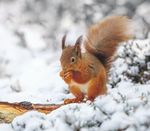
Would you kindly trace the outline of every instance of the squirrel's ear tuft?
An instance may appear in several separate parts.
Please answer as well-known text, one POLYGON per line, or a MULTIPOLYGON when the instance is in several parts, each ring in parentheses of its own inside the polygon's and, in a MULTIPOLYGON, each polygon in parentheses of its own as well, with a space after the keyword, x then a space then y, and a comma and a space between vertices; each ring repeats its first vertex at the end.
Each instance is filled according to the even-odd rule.
POLYGON ((80 35, 76 41, 75 46, 75 51, 77 55, 77 56, 81 57, 81 45, 83 36, 81 34, 81 37, 80 35))
POLYGON ((66 36, 68 35, 64 35, 62 39, 62 49, 65 49, 66 45, 65 47, 66 36))

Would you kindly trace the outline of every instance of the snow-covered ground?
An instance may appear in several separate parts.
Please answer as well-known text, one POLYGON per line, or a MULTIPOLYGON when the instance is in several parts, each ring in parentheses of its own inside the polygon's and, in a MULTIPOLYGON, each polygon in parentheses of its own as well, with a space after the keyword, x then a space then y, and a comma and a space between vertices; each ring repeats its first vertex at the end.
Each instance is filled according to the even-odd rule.
POLYGON ((60 36, 68 30, 70 31, 68 41, 72 41, 84 31, 86 26, 82 23, 90 24, 102 18, 107 14, 117 14, 117 12, 129 15, 131 12, 133 18, 140 22, 136 32, 136 37, 143 38, 143 40, 136 39, 123 44, 119 49, 114 63, 111 70, 108 86, 108 95, 100 96, 92 103, 89 101, 86 103, 76 104, 72 104, 61 107, 47 115, 34 111, 28 112, 15 118, 10 124, 2 123, 0 125, 0 131, 80 131, 111 131, 115 130, 138 131, 146 131, 150 130, 150 53, 149 24, 148 13, 149 15, 149 2, 144 2, 142 5, 142 0, 131 2, 127 0, 122 1, 118 0, 117 3, 102 3, 100 7, 91 0, 87 0, 87 2, 72 3, 70 2, 62 4, 62 0, 57 0, 57 2, 45 0, 43 3, 39 0, 38 2, 27 0, 14 0, 13 2, 8 0, 6 3, 2 0, 0 4, 0 101, 16 102, 27 101, 34 103, 44 103, 55 104, 62 103, 64 99, 74 97, 68 91, 67 85, 64 82, 59 76, 59 73, 61 69, 59 59, 61 54, 60 45, 60 36), (135 14, 130 10, 128 10, 129 7, 134 10, 135 14), (78 9, 79 7, 79 12, 73 13, 78 9), (93 13, 91 18, 90 11, 93 13), (117 6, 116 8, 112 8, 112 6, 117 6), (51 8, 47 8, 48 4, 51 8), (59 8, 56 12, 55 8, 59 8), (49 22, 54 19, 56 21, 49 22), (136 6, 139 8, 132 8, 136 6), (57 15, 58 11, 60 16, 57 15), (85 10, 82 10, 84 6, 85 10), (61 13, 62 10, 63 16, 61 13))

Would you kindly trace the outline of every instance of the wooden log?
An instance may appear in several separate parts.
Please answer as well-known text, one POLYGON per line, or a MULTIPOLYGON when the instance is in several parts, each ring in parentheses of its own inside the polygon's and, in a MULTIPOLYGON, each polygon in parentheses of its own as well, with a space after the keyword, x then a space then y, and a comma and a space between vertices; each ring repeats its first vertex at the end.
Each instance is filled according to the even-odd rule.
POLYGON ((12 103, 4 102, 0 102, 0 123, 9 123, 17 116, 21 115, 26 112, 28 111, 35 110, 46 114, 49 113, 54 110, 62 106, 63 105, 65 104, 57 104, 59 105, 51 104, 33 104, 29 102, 12 103))

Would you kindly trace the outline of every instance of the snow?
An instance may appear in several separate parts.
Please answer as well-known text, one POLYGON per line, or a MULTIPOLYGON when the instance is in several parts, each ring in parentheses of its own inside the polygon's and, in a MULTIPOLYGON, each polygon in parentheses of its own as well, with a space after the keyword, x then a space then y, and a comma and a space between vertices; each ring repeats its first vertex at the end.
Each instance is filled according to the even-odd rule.
MULTIPOLYGON (((85 30, 86 26, 102 18, 109 12, 109 14, 114 14, 115 12, 123 14, 132 11, 123 5, 129 4, 129 0, 117 1, 120 6, 116 9, 111 7, 114 3, 108 3, 96 4, 91 0, 84 2, 75 3, 68 2, 62 5, 62 1, 57 0, 56 4, 54 1, 46 1, 45 5, 40 1, 37 2, 26 0, 19 1, 15 0, 13 2, 8 0, 5 4, 4 0, 0 5, 0 101, 17 102, 28 101, 33 103, 54 104, 58 104, 63 103, 64 99, 73 97, 73 95, 69 93, 68 88, 64 81, 60 78, 59 73, 61 69, 59 58, 61 54, 60 47, 60 36, 68 32, 67 39, 67 44, 74 43, 77 37, 81 35, 85 30), (70 14, 65 9, 66 7, 69 8, 70 14), (58 16, 56 8, 60 9, 58 16), (50 8, 46 9, 47 5, 51 5, 50 8), (83 7, 87 8, 84 13, 83 7), (78 7, 79 12, 75 12, 78 7), (26 5, 29 9, 25 10, 26 5), (88 6, 92 5, 92 9, 88 6), (63 9, 63 14, 60 13, 63 9), (34 6, 36 8, 30 8, 34 6)), ((146 38, 142 40, 135 39, 123 44, 118 50, 111 71, 108 84, 108 90, 107 94, 96 98, 94 102, 87 101, 86 103, 74 104, 65 105, 47 115, 36 111, 31 111, 15 118, 10 124, 2 123, 0 125, 0 131, 72 131, 106 131, 115 130, 138 131, 146 131, 150 130, 150 80, 146 77, 150 75, 150 61, 149 63, 150 41, 149 36, 145 33, 149 28, 142 18, 145 18, 145 21, 149 22, 148 12, 149 13, 148 3, 145 2, 135 9, 137 15, 133 16, 140 24, 136 37, 146 38), (135 81, 135 76, 138 76, 139 82, 135 81)), ((137 2, 136 5, 141 2, 137 2)))
POLYGON ((145 126, 150 124, 149 122, 150 114, 150 100, 149 102, 150 97, 149 95, 150 89, 148 88, 150 85, 148 85, 140 86, 142 85, 136 86, 131 85, 125 88, 123 87, 113 89, 109 89, 108 94, 103 96, 99 96, 93 103, 91 102, 76 104, 71 104, 63 106, 47 115, 40 113, 36 111, 31 111, 24 114, 15 118, 12 123, 8 126, 0 125, 1 129, 5 128, 12 129, 16 131, 21 131, 19 130, 26 131, 34 130, 41 131, 46 131, 50 130, 55 131, 59 131, 64 130, 69 131, 81 129, 82 131, 91 130, 96 130, 94 131, 103 130, 107 131, 123 129, 124 130, 139 130, 143 131, 145 130, 149 130, 149 126, 147 127, 145 126))

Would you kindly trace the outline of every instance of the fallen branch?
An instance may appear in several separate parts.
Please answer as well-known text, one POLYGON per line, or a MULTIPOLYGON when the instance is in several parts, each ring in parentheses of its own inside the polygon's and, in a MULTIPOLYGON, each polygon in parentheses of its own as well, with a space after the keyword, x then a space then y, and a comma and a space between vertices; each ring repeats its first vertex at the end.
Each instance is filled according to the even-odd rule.
POLYGON ((63 105, 65 104, 57 104, 59 105, 51 104, 33 104, 29 102, 12 103, 4 102, 0 102, 0 123, 9 123, 17 116, 21 115, 26 112, 28 111, 35 110, 46 114, 49 113, 54 110, 62 106, 63 105))

